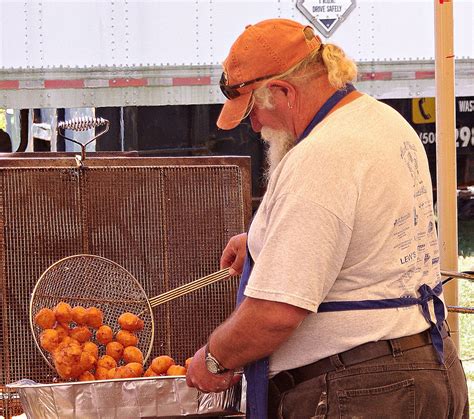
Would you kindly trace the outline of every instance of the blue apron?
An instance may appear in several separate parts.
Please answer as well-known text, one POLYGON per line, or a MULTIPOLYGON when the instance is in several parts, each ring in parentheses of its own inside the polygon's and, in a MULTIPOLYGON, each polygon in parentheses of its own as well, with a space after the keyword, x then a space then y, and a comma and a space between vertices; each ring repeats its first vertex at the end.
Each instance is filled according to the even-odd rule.
MULTIPOLYGON (((442 284, 440 283, 432 289, 429 285, 424 284, 419 288, 420 298, 411 297, 376 300, 329 302, 319 304, 318 312, 328 312, 335 311, 398 308, 420 304, 424 318, 430 323, 430 334, 440 362, 443 363, 443 340, 440 331, 445 317, 443 301, 438 297, 442 292, 442 284), (428 304, 433 299, 436 322, 432 322, 428 304)), ((246 414, 248 419, 267 419, 268 389, 268 375, 269 359, 265 358, 251 363, 244 368, 244 372, 247 382, 247 410, 246 414)), ((303 140, 319 122, 321 122, 336 104, 356 88, 348 84, 345 90, 339 90, 330 97, 316 114, 311 122, 296 142, 303 140)), ((247 247, 247 251, 237 297, 237 305, 244 299, 244 292, 252 270, 254 262, 247 247)))

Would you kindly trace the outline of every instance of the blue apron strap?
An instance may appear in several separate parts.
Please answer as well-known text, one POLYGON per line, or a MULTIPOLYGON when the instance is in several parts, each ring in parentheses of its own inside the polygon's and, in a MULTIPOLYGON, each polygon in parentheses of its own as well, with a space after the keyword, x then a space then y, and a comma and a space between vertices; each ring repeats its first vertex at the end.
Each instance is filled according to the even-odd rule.
POLYGON ((237 295, 237 306, 241 303, 245 297, 244 292, 248 282, 253 266, 254 262, 251 256, 247 244, 246 249, 246 256, 244 261, 244 265, 240 280, 239 287, 237 295))
MULTIPOLYGON (((269 362, 268 357, 251 363, 245 366, 244 372, 247 382, 247 409, 246 416, 250 419, 267 419, 268 389, 268 372, 269 362)), ((245 297, 244 292, 248 282, 254 263, 247 246, 246 256, 239 286, 237 297, 237 304, 241 303, 245 297)))
POLYGON ((424 283, 419 289, 420 296, 420 303, 424 317, 430 324, 430 332, 433 345, 437 353, 440 363, 444 363, 444 348, 443 339, 441 333, 441 329, 445 316, 444 306, 443 302, 439 297, 442 291, 442 284, 440 283, 433 289, 424 283), (434 311, 435 315, 435 322, 432 320, 428 304, 430 300, 433 300, 434 311))
POLYGON ((406 297, 390 299, 373 300, 351 301, 323 302, 318 308, 318 312, 322 313, 325 312, 356 310, 385 309, 390 308, 398 308, 416 305, 420 305, 424 318, 430 325, 430 332, 433 345, 437 353, 440 363, 444 363, 443 341, 440 330, 444 321, 445 316, 444 305, 442 301, 439 297, 442 291, 442 284, 440 283, 432 289, 428 284, 422 284, 418 290, 420 294, 420 298, 406 297), (435 323, 431 318, 428 302, 433 300, 435 319, 435 323))
POLYGON ((356 90, 352 84, 348 83, 343 89, 338 90, 326 101, 313 118, 309 125, 305 129, 301 136, 296 140, 296 144, 298 143, 308 136, 315 126, 324 119, 327 115, 337 103, 350 93, 356 90))

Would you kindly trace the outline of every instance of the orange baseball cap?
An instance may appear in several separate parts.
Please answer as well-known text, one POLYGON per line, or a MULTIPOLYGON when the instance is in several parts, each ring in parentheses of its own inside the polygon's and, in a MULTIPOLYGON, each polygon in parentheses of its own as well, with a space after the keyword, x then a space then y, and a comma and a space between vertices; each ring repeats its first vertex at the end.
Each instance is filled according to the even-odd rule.
POLYGON ((319 49, 321 42, 320 38, 314 34, 313 28, 288 19, 268 19, 253 25, 248 25, 232 46, 229 54, 223 64, 224 70, 220 83, 221 90, 228 99, 224 104, 217 122, 219 128, 228 130, 236 127, 242 120, 248 108, 252 95, 252 91, 259 87, 263 81, 283 73, 304 59, 313 51, 319 49))

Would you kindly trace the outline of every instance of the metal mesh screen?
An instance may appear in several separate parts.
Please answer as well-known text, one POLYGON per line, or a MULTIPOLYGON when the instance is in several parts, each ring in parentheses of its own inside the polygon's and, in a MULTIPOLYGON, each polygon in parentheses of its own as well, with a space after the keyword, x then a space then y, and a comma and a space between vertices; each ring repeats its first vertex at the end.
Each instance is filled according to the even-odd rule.
MULTIPOLYGON (((235 166, 200 166, 190 167, 178 167, 89 169, 85 175, 87 224, 89 228, 89 244, 91 253, 106 257, 122 265, 139 280, 150 298, 218 270, 220 254, 229 237, 243 230, 243 212, 240 169, 235 166)), ((181 363, 206 341, 208 334, 231 313, 235 302, 236 280, 228 280, 211 286, 154 309, 155 327, 155 343, 151 356, 168 354, 181 363)))
MULTIPOLYGON (((178 165, 159 165, 111 167, 101 165, 79 168, 44 167, 0 168, 0 175, 0 287, 1 297, 0 386, 26 377, 39 382, 50 382, 54 376, 36 347, 28 323, 28 306, 31 293, 40 275, 52 264, 65 257, 82 253, 88 253, 103 256, 123 266, 136 277, 150 298, 218 270, 221 251, 230 237, 243 231, 245 214, 250 198, 247 187, 248 167, 227 164, 224 158, 214 165, 187 165, 184 160, 172 158, 178 165)), ((168 353, 181 363, 206 341, 209 332, 233 311, 238 280, 233 279, 218 283, 154 309, 155 327, 155 342, 151 356, 168 353)))
POLYGON ((3 247, 4 273, 2 290, 4 302, 2 321, 4 333, 0 339, 4 358, 1 383, 9 383, 25 377, 47 382, 53 378, 52 372, 45 362, 35 345, 29 327, 29 302, 31 293, 36 282, 40 276, 48 267, 61 258, 74 254, 81 253, 82 226, 80 220, 80 200, 78 175, 75 170, 33 169, 26 170, 16 169, 1 172, 3 196, 3 247))
POLYGON ((0 416, 7 418, 20 415, 24 412, 23 411, 19 397, 18 393, 9 389, 0 387, 0 416))

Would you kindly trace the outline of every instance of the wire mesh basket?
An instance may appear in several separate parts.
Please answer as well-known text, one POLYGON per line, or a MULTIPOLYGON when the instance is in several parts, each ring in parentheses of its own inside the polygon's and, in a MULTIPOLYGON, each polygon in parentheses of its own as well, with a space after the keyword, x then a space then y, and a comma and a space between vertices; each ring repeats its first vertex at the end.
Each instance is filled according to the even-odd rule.
POLYGON ((138 315, 144 322, 144 328, 137 333, 138 341, 137 347, 143 352, 145 362, 151 353, 154 335, 154 321, 152 309, 143 288, 137 280, 125 269, 111 260, 95 255, 75 255, 63 259, 55 263, 42 274, 33 291, 30 302, 30 325, 36 343, 48 365, 53 369, 51 354, 41 347, 39 337, 42 330, 34 321, 35 315, 43 308, 53 308, 60 302, 68 303, 72 307, 78 306, 89 307, 94 306, 101 310, 104 316, 103 323, 110 326, 115 333, 120 329, 117 320, 122 313, 128 312, 138 315))

